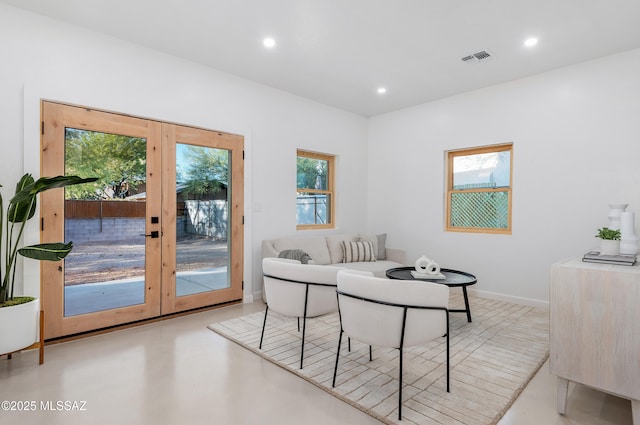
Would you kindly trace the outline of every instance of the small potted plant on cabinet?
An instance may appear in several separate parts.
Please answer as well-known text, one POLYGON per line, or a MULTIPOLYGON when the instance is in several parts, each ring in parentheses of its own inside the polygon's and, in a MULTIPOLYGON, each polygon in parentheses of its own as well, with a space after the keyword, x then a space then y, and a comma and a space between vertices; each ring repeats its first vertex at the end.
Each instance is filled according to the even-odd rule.
POLYGON ((620 246, 621 232, 618 230, 611 229, 604 227, 600 229, 599 228, 596 237, 600 239, 600 255, 619 255, 620 246))
POLYGON ((77 176, 60 176, 49 178, 44 177, 35 181, 31 174, 26 174, 18 181, 15 194, 9 202, 5 213, 2 197, 0 194, 0 258, 4 254, 0 270, 0 354, 8 354, 29 347, 39 340, 37 330, 40 307, 38 298, 14 295, 16 276, 16 262, 18 254, 28 258, 47 261, 60 261, 72 250, 72 242, 64 243, 60 242, 40 244, 21 247, 21 241, 26 224, 35 214, 38 194, 46 190, 95 181, 97 178, 81 178, 77 176))

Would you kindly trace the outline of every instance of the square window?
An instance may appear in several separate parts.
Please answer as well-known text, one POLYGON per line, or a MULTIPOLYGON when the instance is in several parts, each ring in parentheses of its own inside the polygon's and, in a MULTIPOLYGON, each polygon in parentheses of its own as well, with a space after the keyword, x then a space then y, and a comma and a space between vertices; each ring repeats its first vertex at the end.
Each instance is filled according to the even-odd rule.
POLYGON ((447 152, 446 213, 446 221, 445 230, 450 231, 511 234, 512 174, 512 144, 500 145, 451 151, 447 152))

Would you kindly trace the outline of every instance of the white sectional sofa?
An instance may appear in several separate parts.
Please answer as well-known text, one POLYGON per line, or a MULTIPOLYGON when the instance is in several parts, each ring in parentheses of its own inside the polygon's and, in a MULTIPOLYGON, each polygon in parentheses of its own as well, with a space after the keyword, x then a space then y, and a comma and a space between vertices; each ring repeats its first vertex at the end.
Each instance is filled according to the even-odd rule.
POLYGON ((354 233, 336 235, 284 238, 262 241, 262 258, 277 257, 284 251, 291 250, 301 250, 308 254, 310 258, 309 264, 324 265, 333 265, 355 270, 368 271, 379 277, 385 277, 386 270, 405 265, 405 252, 401 249, 386 248, 386 234, 371 236, 361 235, 354 233), (343 251, 343 245, 348 248, 357 246, 356 242, 371 242, 373 246, 373 251, 375 258, 368 261, 348 261, 362 259, 355 255, 347 254, 347 263, 343 251))

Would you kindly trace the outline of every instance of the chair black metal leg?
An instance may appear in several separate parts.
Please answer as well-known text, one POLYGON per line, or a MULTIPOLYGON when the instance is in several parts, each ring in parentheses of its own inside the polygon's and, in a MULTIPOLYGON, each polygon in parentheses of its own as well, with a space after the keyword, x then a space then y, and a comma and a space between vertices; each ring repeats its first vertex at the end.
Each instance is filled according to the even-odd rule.
POLYGON ((403 377, 403 351, 401 346, 399 349, 399 407, 398 420, 402 420, 402 399, 403 377))
POLYGON ((260 342, 259 349, 261 349, 263 340, 266 323, 267 316, 268 310, 268 304, 266 307, 265 313, 262 330, 260 342))
POLYGON ((303 320, 302 341, 301 354, 300 365, 300 369, 304 368, 303 367, 304 348, 305 342, 306 322, 306 317, 304 317, 303 320))
POLYGON ((336 387, 335 386, 337 371, 338 363, 340 352, 343 330, 341 329, 339 337, 338 347, 336 355, 336 360, 334 370, 334 374, 333 378, 332 387, 336 387))
POLYGON ((299 333, 300 331, 300 320, 298 319, 300 319, 298 316, 297 321, 297 329, 299 333))
POLYGON ((305 294, 305 300, 303 318, 302 342, 301 352, 300 367, 301 370, 303 367, 304 350, 305 338, 306 326, 307 310, 308 302, 309 284, 306 285, 305 294))
POLYGON ((446 325, 447 329, 446 340, 446 345, 447 365, 447 392, 450 392, 450 338, 449 319, 449 315, 447 311, 446 318, 446 325))
POLYGON ((372 361, 372 347, 370 344, 369 349, 369 360, 372 361))
POLYGON ((402 399, 403 377, 403 350, 405 333, 406 327, 408 306, 404 306, 403 311, 403 315, 400 341, 399 352, 399 397, 398 420, 402 420, 402 399))
POLYGON ((349 336, 348 339, 348 352, 351 352, 351 341, 349 336))
POLYGON ((446 341, 446 345, 447 345, 446 349, 447 361, 447 392, 450 392, 450 351, 449 336, 449 332, 447 332, 446 341))

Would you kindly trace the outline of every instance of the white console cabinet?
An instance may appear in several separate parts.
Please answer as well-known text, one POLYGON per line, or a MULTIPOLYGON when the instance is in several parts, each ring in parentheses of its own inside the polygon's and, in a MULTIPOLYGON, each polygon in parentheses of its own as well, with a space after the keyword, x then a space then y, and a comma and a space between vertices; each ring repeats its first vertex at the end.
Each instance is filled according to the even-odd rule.
POLYGON ((625 266, 582 262, 580 257, 553 264, 551 268, 550 293, 550 372, 558 377, 557 409, 559 413, 565 414, 569 380, 631 400, 634 425, 640 425, 640 266, 625 266))

